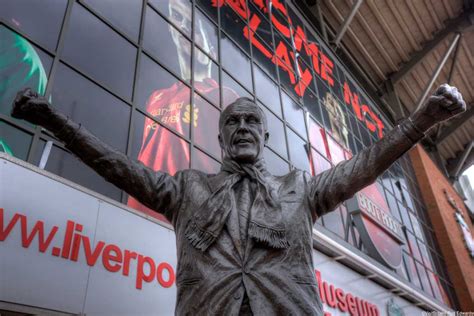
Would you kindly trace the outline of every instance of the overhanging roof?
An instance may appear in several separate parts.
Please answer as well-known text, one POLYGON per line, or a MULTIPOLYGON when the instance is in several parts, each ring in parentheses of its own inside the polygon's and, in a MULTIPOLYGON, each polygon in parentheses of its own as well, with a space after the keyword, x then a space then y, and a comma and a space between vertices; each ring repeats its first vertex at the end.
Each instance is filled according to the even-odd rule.
MULTIPOLYGON (((474 103, 474 6, 472 0, 402 0, 398 1, 386 0, 366 0, 359 7, 355 15, 341 41, 345 51, 350 52, 351 56, 365 73, 363 77, 369 78, 372 86, 376 87, 380 95, 387 94, 387 86, 393 85, 404 111, 399 111, 393 101, 389 105, 392 112, 405 113, 412 112, 415 108, 436 69, 456 34, 462 33, 459 45, 450 55, 431 89, 431 94, 440 84, 448 82, 458 88, 471 108, 474 103)), ((474 138, 474 125, 473 110, 469 110, 452 121, 442 125, 440 129, 431 133, 431 143, 436 145, 444 163, 457 158, 474 138)), ((320 0, 321 11, 329 30, 329 35, 338 33, 357 1, 343 0, 338 1, 320 0)), ((315 17, 317 16, 316 5, 308 3, 315 17)))

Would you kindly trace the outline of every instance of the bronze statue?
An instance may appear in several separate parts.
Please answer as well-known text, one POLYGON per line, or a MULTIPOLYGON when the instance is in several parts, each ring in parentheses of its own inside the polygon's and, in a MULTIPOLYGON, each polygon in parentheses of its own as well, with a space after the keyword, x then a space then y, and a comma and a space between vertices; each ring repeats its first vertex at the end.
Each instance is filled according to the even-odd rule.
POLYGON ((86 130, 51 107, 46 99, 28 89, 18 93, 11 115, 44 127, 51 131, 77 156, 107 180, 130 194, 147 206, 164 214, 174 226, 176 236, 178 261, 176 315, 324 315, 314 275, 312 256, 312 230, 315 220, 372 182, 396 160, 420 140, 431 127, 464 111, 466 106, 456 88, 443 84, 420 109, 389 132, 377 143, 361 151, 352 158, 314 177, 305 172, 294 170, 285 176, 275 177, 267 172, 261 155, 269 136, 265 115, 251 99, 239 98, 222 112, 219 121, 219 141, 224 153, 222 168, 218 175, 211 175, 195 170, 178 171, 174 176, 161 172, 156 172, 109 147, 86 130))

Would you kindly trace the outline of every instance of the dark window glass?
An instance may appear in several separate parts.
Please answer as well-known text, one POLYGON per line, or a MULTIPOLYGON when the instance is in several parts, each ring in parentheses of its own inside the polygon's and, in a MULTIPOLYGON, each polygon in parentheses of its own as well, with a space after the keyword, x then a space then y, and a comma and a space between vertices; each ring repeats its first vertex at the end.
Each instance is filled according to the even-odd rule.
POLYGON ((233 3, 235 3, 237 11, 234 11, 227 3, 221 7, 221 29, 231 38, 248 54, 250 54, 250 46, 248 38, 245 37, 244 34, 247 28, 246 23, 246 11, 244 7, 240 7, 237 1, 233 3))
POLYGON ((194 94, 194 122, 193 126, 194 130, 194 142, 209 152, 216 157, 220 157, 221 153, 217 135, 219 130, 219 118, 220 112, 210 104, 197 94, 194 94))
POLYGON ((222 107, 225 107, 234 101, 239 97, 247 97, 253 99, 251 95, 239 84, 228 75, 224 72, 222 72, 222 107))
MULTIPOLYGON (((413 227, 413 231, 417 237, 423 240, 424 238, 420 224, 420 223, 417 217, 410 211, 408 213, 413 227)), ((408 209, 410 210, 409 207, 408 209)))
POLYGON ((265 160, 267 168, 270 173, 275 176, 279 176, 286 175, 289 171, 289 165, 269 148, 265 147, 264 149, 263 156, 265 160))
POLYGON ((195 12, 195 23, 194 27, 195 33, 195 44, 197 45, 216 61, 218 57, 218 31, 216 26, 198 9, 195 12))
POLYGON ((189 121, 184 120, 185 113, 190 111, 190 88, 176 78, 149 58, 142 54, 136 96, 138 106, 146 111, 158 121, 169 126, 173 129, 185 136, 189 138, 189 121))
POLYGON ((43 45, 52 51, 56 49, 57 42, 67 3, 67 0, 32 0, 28 1, 10 0, 2 0, 1 3, 0 17, 6 21, 11 25, 18 28, 33 39, 38 41, 38 43, 43 45))
POLYGON ((331 168, 331 165, 329 161, 328 161, 315 150, 311 149, 312 154, 311 158, 312 156, 313 169, 311 173, 313 176, 318 174, 331 168))
POLYGON ((152 9, 148 6, 145 19, 145 27, 143 43, 144 48, 148 51, 167 67, 183 80, 190 81, 191 73, 190 63, 191 61, 191 42, 183 36, 178 30, 166 21, 152 9))
POLYGON ((248 90, 252 92, 251 62, 247 55, 234 44, 229 38, 222 34, 221 43, 221 54, 222 64, 224 68, 248 90))
POLYGON ((279 94, 278 87, 259 67, 254 67, 255 85, 256 94, 259 100, 260 100, 269 108, 281 118, 281 110, 279 94))
POLYGON ((268 130, 269 134, 268 145, 274 150, 282 156, 286 158, 287 157, 286 144, 283 121, 281 121, 273 114, 263 106, 261 106, 266 116, 268 125, 268 130))
POLYGON ((281 98, 282 96, 283 112, 284 110, 285 119, 291 126, 293 128, 299 133, 299 135, 306 139, 305 116, 303 109, 299 106, 297 102, 296 102, 286 94, 282 92, 281 98))
POLYGON ((86 3, 116 26, 122 31, 131 37, 133 40, 137 41, 139 33, 142 5, 143 0, 85 0, 86 3))
MULTIPOLYGON (((150 0, 149 3, 150 3, 165 16, 182 32, 191 38, 192 5, 189 0, 150 0)), ((158 32, 160 30, 155 30, 158 32)))
POLYGON ((297 94, 297 91, 301 91, 299 89, 298 79, 294 71, 294 63, 289 54, 287 46, 285 46, 284 42, 277 43, 275 54, 279 58, 274 57, 273 61, 275 62, 279 71, 279 76, 281 85, 287 90, 289 94, 295 98, 302 96, 297 94))
POLYGON ((71 118, 74 122, 79 122, 99 138, 120 151, 125 152, 128 138, 128 128, 130 117, 130 107, 121 101, 64 65, 60 63, 55 79, 52 93, 53 105, 57 107, 60 111, 71 118))
POLYGON ((217 23, 218 19, 218 11, 217 7, 216 2, 207 0, 196 0, 196 4, 201 8, 202 8, 205 13, 215 22, 217 23))
POLYGON ((193 158, 191 166, 194 169, 200 170, 206 173, 211 174, 216 174, 219 172, 220 168, 220 163, 210 157, 201 151, 195 148, 193 150, 193 158))
POLYGON ((273 54, 273 50, 267 46, 259 39, 258 35, 255 35, 255 37, 253 40, 253 58, 259 66, 261 66, 264 71, 272 78, 277 79, 277 73, 276 66, 273 62, 272 58, 273 54))
POLYGON ((296 168, 306 171, 311 172, 309 157, 310 156, 309 149, 309 145, 301 138, 295 133, 289 129, 287 129, 290 157, 293 164, 296 168))
POLYGON ((58 175, 88 188, 113 199, 119 201, 121 197, 121 191, 113 185, 105 180, 94 171, 74 156, 65 151, 60 148, 53 146, 47 163, 45 169, 58 175))
POLYGON ((63 58, 87 73, 97 80, 116 91, 121 95, 127 98, 131 98, 133 80, 136 56, 136 48, 81 6, 80 4, 74 3, 64 45, 63 58))
POLYGON ((262 11, 254 6, 252 3, 249 3, 250 14, 249 21, 250 32, 258 35, 258 38, 251 41, 254 47, 253 51, 255 52, 255 48, 260 49, 258 43, 262 42, 267 46, 273 51, 273 38, 272 34, 271 25, 266 14, 262 14, 262 11))
POLYGON ((385 191, 386 198, 391 214, 391 215, 395 216, 401 224, 402 219, 401 221, 400 213, 399 213, 395 197, 390 193, 386 190, 385 191))
MULTIPOLYGON (((0 113, 9 116, 12 103, 18 91, 23 89, 29 87, 40 94, 44 95, 46 88, 50 69, 52 61, 51 57, 31 44, 25 39, 17 34, 0 25, 0 113)), ((22 125, 31 125, 25 121, 18 120, 22 125)))
POLYGON ((322 123, 323 121, 321 113, 321 106, 319 102, 317 97, 311 90, 307 89, 303 98, 304 105, 307 110, 320 122, 322 123))
POLYGON ((219 69, 216 63, 215 63, 202 51, 196 47, 194 51, 195 58, 194 67, 194 84, 195 90, 205 97, 208 100, 215 105, 219 107, 220 101, 219 76, 219 69))
POLYGON ((32 138, 32 136, 16 128, 5 122, 0 120, 0 152, 3 152, 20 159, 25 160, 27 159, 28 153, 32 138))
POLYGON ((272 24, 274 28, 274 32, 278 32, 279 35, 290 43, 291 43, 291 31, 288 18, 288 14, 284 6, 284 2, 275 2, 270 13, 271 17, 272 24))

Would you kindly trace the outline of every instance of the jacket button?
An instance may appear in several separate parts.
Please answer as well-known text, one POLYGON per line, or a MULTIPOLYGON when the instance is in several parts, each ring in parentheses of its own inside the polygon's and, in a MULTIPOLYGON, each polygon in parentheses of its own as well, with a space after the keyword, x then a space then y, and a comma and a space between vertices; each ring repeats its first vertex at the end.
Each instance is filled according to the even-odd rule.
POLYGON ((241 296, 240 292, 236 292, 233 297, 234 297, 235 300, 239 300, 241 297, 241 296))

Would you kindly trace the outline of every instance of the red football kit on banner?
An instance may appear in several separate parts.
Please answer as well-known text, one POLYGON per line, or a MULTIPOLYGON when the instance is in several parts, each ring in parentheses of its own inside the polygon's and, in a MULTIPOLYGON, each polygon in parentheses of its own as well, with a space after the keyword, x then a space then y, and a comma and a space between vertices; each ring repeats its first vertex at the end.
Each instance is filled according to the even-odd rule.
MULTIPOLYGON (((201 102, 207 102, 202 98, 195 98, 194 108, 191 109, 191 89, 179 81, 168 88, 154 91, 148 99, 145 110, 158 121, 173 129, 180 134, 189 137, 189 130, 192 117, 194 139, 210 139, 210 135, 200 135, 201 129, 197 128, 200 121, 199 116, 206 113, 198 113, 201 102), (191 116, 191 110, 195 111, 191 116)), ((137 159, 154 170, 160 170, 173 175, 179 170, 189 168, 190 152, 189 143, 181 139, 150 118, 145 117, 142 144, 137 159)), ((208 99, 218 104, 220 92, 218 83, 212 79, 207 78, 200 82, 195 82, 194 86, 197 91, 208 99)), ((129 196, 127 205, 148 214, 166 221, 163 216, 139 203, 135 198, 129 196)), ((239 97, 230 89, 223 88, 229 90, 222 94, 228 97, 222 102, 225 106, 239 97)))

